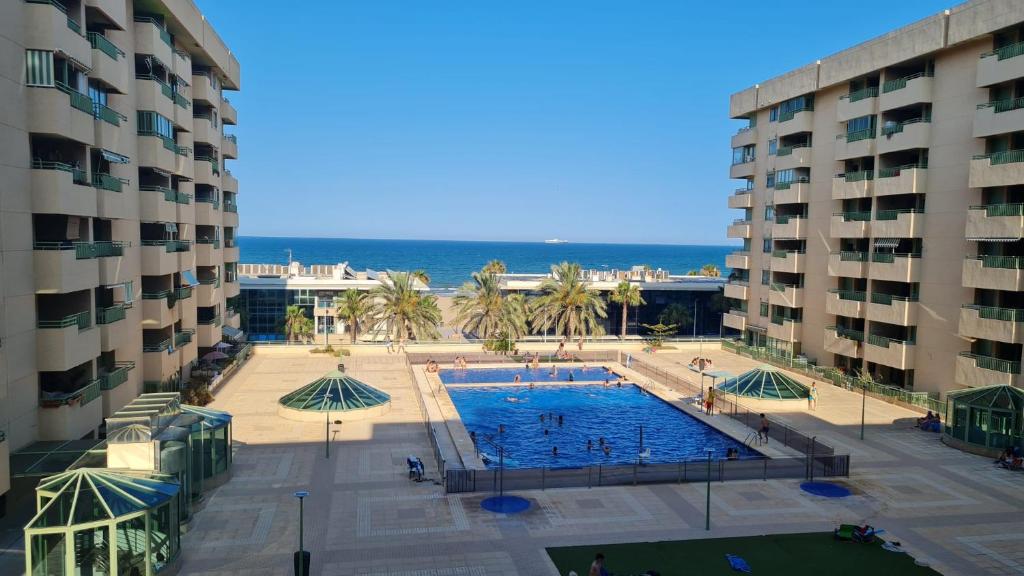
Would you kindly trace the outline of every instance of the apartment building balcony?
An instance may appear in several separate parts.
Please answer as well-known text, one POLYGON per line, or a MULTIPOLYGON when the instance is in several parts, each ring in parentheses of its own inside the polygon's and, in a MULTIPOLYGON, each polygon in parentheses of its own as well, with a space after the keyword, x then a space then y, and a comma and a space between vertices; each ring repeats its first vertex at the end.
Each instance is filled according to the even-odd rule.
POLYGON ((240 252, 237 242, 234 238, 225 238, 223 252, 223 262, 239 262, 240 252))
POLYGON ((135 82, 136 104, 138 110, 153 111, 172 121, 175 117, 174 91, 170 85, 160 78, 151 74, 137 74, 135 82))
POLYGON ((803 273, 805 268, 806 255, 804 251, 800 250, 775 250, 772 252, 771 267, 771 271, 778 272, 803 273))
POLYGON ((100 281, 94 245, 86 242, 46 242, 36 241, 33 245, 33 273, 36 293, 67 293, 96 287, 100 281))
POLYGON ((981 88, 1001 83, 1016 80, 1024 76, 1024 42, 1013 44, 982 54, 979 59, 977 68, 976 87, 981 88))
POLYGON ((130 180, 106 174, 98 174, 93 174, 93 186, 96 190, 97 200, 97 216, 100 218, 114 220, 127 218, 129 211, 129 206, 125 200, 124 191, 129 189, 130 180))
POLYGON ((215 306, 221 303, 223 299, 223 295, 220 278, 218 277, 212 277, 208 279, 199 279, 200 284, 195 289, 196 307, 210 307, 215 306))
POLYGON ((995 101, 977 105, 973 127, 973 136, 979 138, 1024 131, 1024 98, 1014 98, 995 101))
MULTIPOLYGON (((177 196, 175 204, 176 210, 176 216, 175 221, 180 224, 191 226, 195 225, 195 210, 192 206, 193 194, 179 190, 177 196)), ((181 182, 178 186, 192 188, 191 182, 181 182)))
POLYGON ((723 315, 723 320, 724 326, 743 332, 746 329, 747 315, 746 313, 738 310, 730 310, 723 315))
POLYGON ((803 297, 804 299, 804 290, 801 286, 793 285, 789 285, 777 282, 770 283, 769 298, 769 303, 773 305, 779 305, 791 308, 800 308, 804 306, 803 297))
POLYGON ((169 32, 162 27, 159 22, 151 18, 141 17, 136 17, 134 23, 135 53, 152 55, 170 67, 173 61, 173 44, 169 32))
POLYGON ((793 320, 781 318, 772 318, 767 327, 767 334, 769 337, 788 342, 797 342, 800 338, 800 331, 801 323, 793 320))
POLYGON ((219 91, 215 89, 207 72, 200 74, 191 74, 191 81, 192 99, 195 101, 202 101, 209 105, 219 109, 222 101, 219 91))
POLYGON ((87 69, 93 67, 91 48, 85 36, 83 23, 68 15, 66 8, 58 2, 19 2, 19 8, 23 9, 27 25, 24 29, 24 46, 29 48, 62 52, 80 63, 87 69))
POLYGON ((1002 186, 1011 186, 1024 184, 1024 150, 1011 150, 1008 151, 982 155, 977 155, 972 158, 969 171, 969 187, 974 188, 1002 186))
POLYGON ((731 148, 738 148, 754 144, 756 144, 757 136, 757 131, 756 127, 750 126, 746 126, 737 131, 738 132, 731 137, 731 148))
POLYGON ((142 240, 142 253, 143 267, 142 274, 149 276, 160 276, 174 273, 179 271, 178 254, 182 252, 187 252, 191 250, 191 242, 187 240, 142 240))
POLYGON ((724 296, 727 298, 731 298, 741 300, 748 300, 749 287, 748 283, 743 281, 734 280, 727 283, 724 287, 724 296))
POLYGON ((776 171, 810 166, 812 161, 812 149, 810 144, 802 143, 791 146, 781 146, 777 148, 775 162, 775 167, 776 171))
POLYGON ((1017 344, 1024 343, 1024 309, 1003 308, 970 304, 966 304, 961 307, 959 323, 959 334, 965 337, 1017 344))
POLYGON ((150 381, 165 382, 172 378, 182 365, 180 348, 173 346, 173 339, 169 338, 161 342, 143 346, 143 381, 150 381))
POLYGON ((734 164, 730 168, 730 178, 736 179, 753 177, 756 171, 756 164, 755 159, 752 157, 743 162, 734 164))
POLYGON ((125 2, 118 0, 85 0, 86 7, 91 8, 99 12, 104 16, 118 29, 123 31, 128 29, 127 12, 125 2))
POLYGON ((100 354, 100 331, 95 329, 92 320, 91 311, 86 309, 60 318, 37 320, 36 341, 36 363, 38 371, 55 372, 64 372, 93 359, 100 354))
POLYGON ((189 328, 175 334, 175 343, 179 350, 179 360, 182 366, 186 366, 198 359, 198 345, 196 335, 196 329, 189 328))
POLYGON ((914 369, 914 352, 915 348, 913 342, 889 338, 869 333, 864 350, 864 356, 866 360, 901 370, 914 369))
POLYGON ((238 155, 237 136, 233 134, 225 134, 220 144, 222 156, 229 159, 237 159, 238 155))
POLYGON ((726 267, 734 269, 750 269, 750 256, 749 252, 734 252, 726 256, 726 267))
POLYGON ((199 321, 197 327, 197 339, 199 347, 212 347, 222 340, 222 320, 219 314, 211 318, 199 321))
POLYGON ((239 188, 237 179, 233 176, 229 170, 223 170, 220 186, 222 190, 238 194, 239 188))
POLYGON ((168 289, 162 291, 142 293, 142 324, 145 329, 157 329, 172 325, 181 319, 181 310, 177 301, 174 297, 175 291, 168 289))
POLYGON ((869 253, 858 251, 838 251, 830 253, 828 265, 828 274, 831 276, 861 278, 866 278, 868 274, 869 253))
POLYGON ((101 347, 102 351, 110 351, 120 347, 128 342, 134 335, 126 320, 127 311, 128 307, 124 304, 117 304, 109 307, 96 309, 96 324, 99 328, 101 347))
POLYGON ((835 148, 835 160, 839 161, 870 156, 874 156, 876 152, 876 141, 874 129, 866 129, 859 131, 838 135, 836 139, 835 148))
POLYGON ((221 178, 221 173, 217 159, 210 156, 195 156, 194 171, 194 183, 221 187, 222 183, 221 178))
POLYGON ((727 229, 727 238, 750 238, 752 231, 752 225, 750 220, 735 220, 727 229))
POLYGON ((835 238, 867 238, 870 236, 871 224, 871 213, 868 211, 851 211, 847 212, 834 212, 830 224, 830 237, 835 238))
POLYGON ((97 192, 89 180, 85 171, 64 163, 33 160, 31 165, 32 201, 32 211, 37 213, 60 214, 93 217, 97 216, 97 192))
POLYGON ((917 118, 880 127, 881 136, 877 139, 877 153, 882 154, 898 151, 929 148, 930 142, 931 120, 917 118))
POLYGON ((139 189, 140 193, 140 214, 141 220, 149 222, 177 222, 177 211, 178 191, 164 186, 152 185, 140 185, 139 189))
POLYGON ((871 279, 904 282, 920 282, 921 259, 919 254, 898 254, 873 252, 871 256, 871 260, 869 268, 869 275, 871 279))
POLYGON ((915 209, 900 209, 898 210, 878 210, 875 215, 875 219, 872 223, 873 234, 877 237, 888 238, 910 238, 923 237, 923 225, 925 217, 923 210, 915 209))
POLYGON ((220 111, 222 123, 229 125, 237 125, 237 111, 227 98, 222 98, 219 109, 220 111))
POLYGON ((204 143, 216 148, 220 148, 221 142, 221 132, 213 125, 212 118, 212 114, 208 112, 203 115, 193 116, 193 139, 195 143, 204 143))
POLYGON ((137 251, 139 247, 129 245, 123 242, 115 241, 111 242, 99 242, 95 243, 102 248, 105 253, 98 257, 99 269, 99 286, 114 286, 135 279, 140 273, 138 266, 139 259, 133 255, 131 251, 137 251))
POLYGON ((92 57, 93 67, 89 73, 89 77, 102 81, 121 94, 127 94, 130 86, 129 62, 125 57, 125 52, 105 36, 96 32, 89 32, 87 36, 92 49, 92 57))
POLYGON ((975 388, 1003 384, 1021 386, 1021 367, 1020 362, 975 354, 968 352, 962 352, 956 357, 955 378, 956 383, 963 386, 975 388))
POLYGON ((27 94, 27 130, 33 133, 55 135, 91 146, 95 143, 93 105, 89 96, 58 83, 57 87, 29 87, 25 89, 27 94))
POLYGON ((867 307, 867 320, 878 321, 901 326, 913 326, 917 324, 917 320, 919 305, 916 298, 888 294, 876 292, 872 292, 867 307))
POLYGON ((138 373, 135 369, 135 361, 118 361, 110 371, 101 370, 99 376, 103 402, 103 417, 106 418, 111 416, 136 397, 139 389, 138 373))
POLYGON ((810 193, 810 184, 806 177, 798 180, 790 182, 776 182, 773 189, 773 200, 776 205, 782 204, 805 203, 809 201, 810 193))
POLYGON ((195 197, 195 216, 196 224, 202 226, 218 226, 222 224, 222 215, 220 209, 220 203, 209 198, 203 198, 195 197))
POLYGON ((776 239, 802 239, 806 238, 807 232, 807 219, 802 217, 781 215, 777 215, 774 222, 771 227, 772 233, 772 237, 776 239))
POLYGON ((240 293, 240 285, 238 281, 237 277, 233 278, 233 279, 229 276, 223 285, 224 289, 223 290, 225 299, 237 297, 240 293))
POLYGON ((211 238, 197 238, 195 247, 196 265, 201 266, 219 266, 224 260, 220 240, 211 238))
POLYGON ((177 173, 178 165, 178 148, 173 139, 153 134, 140 134, 137 140, 138 157, 136 162, 139 166, 156 168, 168 173, 177 173))
POLYGON ((237 228, 239 224, 239 219, 237 211, 237 206, 234 201, 230 202, 225 201, 223 204, 222 221, 222 225, 226 228, 237 228))
POLYGON ((781 137, 793 134, 813 131, 813 123, 814 113, 812 109, 803 109, 780 113, 778 117, 777 128, 777 135, 781 137))
POLYGON ((877 86, 862 89, 840 97, 837 107, 837 121, 843 123, 847 122, 852 119, 875 114, 877 110, 879 90, 877 86))
POLYGON ((127 117, 114 109, 94 103, 94 147, 104 149, 124 156, 135 155, 135 150, 129 148, 129 139, 127 135, 128 126, 127 117))
POLYGON ((735 193, 728 198, 728 207, 730 208, 739 209, 752 208, 754 203, 752 191, 745 189, 741 189, 734 192, 735 193))
POLYGON ((826 352, 837 354, 853 358, 857 358, 861 357, 861 349, 864 338, 863 332, 835 326, 830 326, 825 328, 824 333, 824 348, 826 352))
POLYGON ((826 295, 826 312, 829 314, 849 317, 854 318, 864 318, 865 315, 867 292, 860 291, 836 289, 830 289, 826 295))
POLYGON ((883 82, 879 103, 880 111, 892 110, 914 104, 927 103, 932 103, 933 84, 934 80, 931 75, 922 72, 908 76, 883 82))
POLYGON ((975 288, 1011 291, 1024 291, 1024 258, 1013 256, 969 255, 965 258, 962 279, 965 288, 975 288))
POLYGON ((81 388, 68 392, 51 392, 40 390, 38 415, 39 421, 39 440, 65 441, 70 438, 80 438, 89 434, 102 424, 103 412, 103 404, 100 400, 102 391, 99 379, 83 382, 81 388))
POLYGON ((993 204, 982 206, 970 206, 967 213, 966 234, 967 239, 991 239, 1024 238, 1024 204, 1018 203, 1014 204, 993 204))
POLYGON ((902 194, 921 194, 926 192, 927 174, 927 168, 919 165, 908 165, 882 169, 878 171, 874 187, 874 197, 902 194))
POLYGON ((866 198, 872 195, 874 187, 874 171, 870 171, 853 172, 847 173, 833 178, 832 185, 832 199, 837 200, 866 198))

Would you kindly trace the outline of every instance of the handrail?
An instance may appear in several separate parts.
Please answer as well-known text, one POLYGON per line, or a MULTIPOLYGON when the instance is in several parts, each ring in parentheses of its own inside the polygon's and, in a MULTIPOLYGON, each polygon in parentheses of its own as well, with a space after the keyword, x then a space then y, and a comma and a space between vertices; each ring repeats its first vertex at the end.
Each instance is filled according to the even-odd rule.
POLYGON ((789 255, 797 255, 804 254, 807 252, 804 250, 772 250, 772 258, 788 258, 789 255))
POLYGON ((874 171, 870 170, 862 170, 864 171, 852 172, 847 172, 839 176, 844 178, 846 182, 856 182, 874 179, 874 171))
POLYGON ((964 259, 971 260, 979 260, 984 268, 1014 269, 1017 270, 1024 269, 1024 257, 1018 256, 986 255, 967 255, 964 259))
POLYGON ((856 221, 861 222, 871 220, 871 211, 851 211, 847 212, 834 212, 833 217, 840 217, 845 222, 852 222, 856 221))
POLYGON ((889 93, 906 87, 908 81, 919 78, 926 77, 933 77, 933 74, 924 72, 919 72, 904 77, 884 82, 882 90, 883 93, 889 93))
POLYGON ((811 142, 804 142, 786 146, 778 147, 776 151, 776 156, 787 156, 792 154, 796 149, 807 148, 811 147, 811 142))
POLYGON ((120 304, 105 308, 97 308, 96 313, 96 324, 101 325, 110 324, 121 320, 126 317, 125 307, 123 304, 120 304))
POLYGON ((116 61, 119 56, 125 56, 125 52, 118 47, 103 35, 97 32, 88 32, 87 37, 92 47, 106 54, 111 58, 116 61))
POLYGON ((869 253, 865 251, 838 251, 831 254, 839 254, 841 262, 842 261, 867 262, 869 258, 869 253))
POLYGON ((123 192, 123 186, 129 183, 128 179, 111 176, 110 174, 102 173, 94 173, 92 181, 94 187, 115 192, 123 192))
POLYGON ((111 390, 116 388, 127 381, 128 376, 128 372, 135 368, 135 362, 131 361, 120 361, 115 363, 115 368, 108 372, 102 373, 99 378, 102 390, 111 390))
POLYGON ((180 286, 174 290, 174 297, 179 300, 189 299, 192 295, 192 288, 189 286, 180 286))
POLYGON ((801 289, 804 287, 799 284, 788 284, 780 282, 772 282, 770 286, 770 290, 777 292, 783 292, 789 289, 801 289))
POLYGON ((173 294, 173 290, 167 289, 169 290, 165 290, 157 292, 142 292, 141 297, 145 300, 156 300, 169 298, 173 294))
POLYGON ((871 87, 867 87, 839 97, 841 101, 843 99, 848 99, 851 103, 868 98, 877 97, 879 88, 876 86, 871 87))
POLYGON ((211 318, 201 320, 197 320, 197 324, 201 325, 205 325, 220 326, 221 324, 221 316, 219 313, 211 318))
POLYGON ((1015 57, 1024 54, 1024 42, 1019 42, 1001 47, 989 52, 985 52, 979 56, 983 59, 992 56, 996 56, 999 61, 1015 57))
POLYGON ((914 345, 915 342, 911 340, 904 340, 886 337, 875 334, 869 334, 867 341, 869 344, 880 347, 889 348, 889 344, 900 344, 905 346, 914 345))
POLYGON ((809 183, 809 177, 805 176, 801 176, 794 179, 794 180, 782 182, 775 182, 774 186, 773 186, 775 190, 786 190, 791 189, 793 184, 804 184, 809 183))
POLYGON ((37 320, 37 328, 42 329, 60 329, 77 326, 79 330, 90 328, 92 324, 89 311, 87 310, 81 312, 70 314, 62 318, 53 320, 37 320))
POLYGON ((843 338, 860 342, 864 342, 864 332, 861 330, 856 330, 839 326, 833 326, 827 326, 825 330, 831 330, 836 332, 837 337, 843 338))
POLYGON ((1020 361, 1007 360, 999 358, 981 355, 969 352, 959 352, 959 356, 972 359, 977 367, 1009 374, 1021 374, 1021 365, 1020 361))
POLYGON ((172 346, 172 339, 168 338, 158 343, 150 345, 142 345, 143 352, 162 352, 170 350, 172 346))
POLYGON ((1005 99, 979 104, 975 107, 979 110, 989 108, 993 108, 995 113, 1000 113, 1024 108, 1024 97, 1019 98, 1005 99))
POLYGON ((887 123, 883 124, 881 131, 883 135, 888 136, 903 132, 905 126, 920 123, 930 123, 932 119, 925 117, 918 117, 896 122, 891 124, 887 123))
POLYGON ((98 378, 88 382, 80 388, 72 392, 67 393, 61 392, 48 392, 44 390, 40 390, 39 403, 40 407, 47 408, 53 408, 71 404, 77 401, 81 405, 85 405, 99 398, 101 394, 101 382, 98 378))
POLYGON ((890 221, 897 220, 900 214, 923 214, 925 209, 911 208, 908 209, 902 209, 880 210, 876 211, 875 219, 879 221, 890 221))
POLYGON ((80 260, 96 258, 96 257, 108 254, 100 254, 100 245, 87 242, 75 242, 64 240, 66 241, 33 241, 33 250, 56 251, 65 251, 74 250, 76 258, 80 260))
POLYGON ((833 288, 828 290, 829 293, 837 294, 838 298, 842 300, 845 300, 861 302, 865 302, 866 300, 867 293, 863 291, 859 291, 833 288))
POLYGON ((915 302, 919 299, 915 296, 906 296, 876 292, 871 292, 871 303, 892 306, 893 301, 910 302, 915 302))
POLYGON ((783 225, 788 224, 792 220, 804 220, 807 218, 802 215, 776 215, 775 222, 777 224, 783 225))
POLYGON ((164 199, 169 202, 174 202, 176 199, 177 191, 169 187, 158 185, 140 185, 138 188, 140 192, 150 191, 151 192, 159 192, 164 194, 164 199))
POLYGON ((999 165, 1024 162, 1024 149, 1020 149, 1018 150, 1012 150, 980 155, 976 155, 971 158, 974 160, 981 160, 988 159, 991 166, 992 165, 999 165))
POLYGON ((778 122, 780 123, 788 121, 793 119, 797 113, 804 112, 808 112, 813 111, 813 104, 809 103, 805 103, 804 105, 799 108, 782 112, 778 116, 778 122))
POLYGON ((898 166, 879 169, 878 174, 878 178, 887 178, 900 176, 903 170, 922 169, 927 169, 927 163, 912 163, 898 166))
POLYGON ((875 138, 875 128, 867 128, 865 129, 858 130, 837 135, 837 140, 845 139, 847 143, 854 142, 862 140, 875 138))
POLYGON ((55 170, 67 172, 71 173, 73 182, 77 184, 87 185, 89 184, 86 171, 64 162, 45 161, 38 159, 33 159, 30 165, 32 169, 55 170))
POLYGON ((894 263, 896 258, 921 258, 921 253, 894 253, 872 252, 871 257, 871 262, 886 263, 894 263))
POLYGON ((972 304, 964 304, 961 308, 969 309, 977 311, 980 318, 986 319, 1006 321, 1018 323, 1024 322, 1024 309, 1005 308, 972 304))
POLYGON ((158 29, 161 40, 169 47, 173 50, 173 42, 169 32, 164 27, 162 23, 152 17, 140 16, 135 16, 133 21, 143 23, 151 23, 158 29))
POLYGON ((969 206, 969 210, 986 210, 986 217, 1013 216, 1024 216, 1024 203, 1009 203, 1005 204, 974 205, 969 206))

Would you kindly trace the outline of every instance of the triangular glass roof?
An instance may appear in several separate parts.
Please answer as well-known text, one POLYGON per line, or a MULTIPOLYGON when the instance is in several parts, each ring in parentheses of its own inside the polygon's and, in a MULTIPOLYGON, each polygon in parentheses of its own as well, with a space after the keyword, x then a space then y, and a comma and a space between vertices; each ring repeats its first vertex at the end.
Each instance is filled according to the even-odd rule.
POLYGON ((181 409, 183 413, 195 415, 200 417, 199 424, 204 428, 220 428, 230 423, 232 419, 231 413, 192 405, 181 404, 181 409))
POLYGON ((120 517, 155 508, 174 497, 179 492, 179 486, 172 476, 156 473, 143 475, 100 468, 78 468, 43 479, 36 489, 41 499, 42 507, 25 529, 79 525, 99 521, 113 521, 120 517))
POLYGON ((730 394, 736 394, 743 397, 776 400, 789 400, 807 398, 809 394, 808 388, 783 372, 771 366, 762 365, 735 378, 728 379, 718 387, 720 391, 730 394))
POLYGON ((343 411, 364 409, 383 405, 390 401, 389 395, 374 388, 339 371, 332 371, 321 378, 281 398, 279 402, 286 407, 299 410, 320 411, 343 411))
POLYGON ((1024 390, 1010 385, 1003 384, 955 391, 947 393, 947 397, 957 404, 1017 411, 1024 409, 1024 390))

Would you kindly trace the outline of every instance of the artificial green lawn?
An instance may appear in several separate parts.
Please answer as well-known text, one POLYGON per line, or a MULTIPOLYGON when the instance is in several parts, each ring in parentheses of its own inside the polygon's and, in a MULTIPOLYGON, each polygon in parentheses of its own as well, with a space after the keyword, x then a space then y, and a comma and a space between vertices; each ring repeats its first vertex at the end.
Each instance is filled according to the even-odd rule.
POLYGON ((742 575, 731 569, 725 554, 735 554, 745 559, 752 569, 752 575, 819 576, 865 576, 898 575, 902 576, 937 575, 935 570, 918 566, 908 554, 889 552, 881 548, 881 542, 866 544, 836 541, 830 533, 769 535, 753 537, 709 539, 551 548, 546 551, 563 576, 574 570, 581 576, 586 576, 595 553, 604 553, 608 571, 615 576, 637 574, 654 569, 663 576, 708 575, 742 575))

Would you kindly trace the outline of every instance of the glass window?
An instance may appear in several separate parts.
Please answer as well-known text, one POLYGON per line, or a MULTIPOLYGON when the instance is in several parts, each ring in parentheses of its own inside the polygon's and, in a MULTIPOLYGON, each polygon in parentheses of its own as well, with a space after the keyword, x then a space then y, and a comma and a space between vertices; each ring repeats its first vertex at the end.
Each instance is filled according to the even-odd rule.
POLYGON ((775 172, 775 183, 792 183, 795 179, 795 170, 791 169, 786 169, 775 172))
POLYGON ((761 273, 761 284, 766 286, 770 284, 770 271, 766 270, 762 270, 761 273))
POLYGON ((874 114, 853 119, 847 122, 847 134, 855 133, 867 130, 873 131, 875 127, 876 117, 874 114))
POLYGON ((138 133, 142 135, 157 135, 165 138, 174 139, 173 125, 171 121, 165 117, 155 112, 149 111, 139 111, 137 115, 138 123, 138 133))
POLYGON ((65 533, 56 533, 54 534, 37 534, 31 536, 32 548, 31 552, 32 576, 62 576, 66 573, 65 568, 65 533))
POLYGON ((773 188, 776 180, 775 172, 768 172, 766 176, 766 186, 769 188, 773 188))
POLYGON ((733 155, 732 162, 734 165, 753 161, 755 158, 755 145, 748 145, 748 146, 733 148, 733 155))
MULTIPOLYGON (((772 252, 772 239, 770 238, 763 239, 763 244, 762 249, 763 253, 768 253, 772 252)), ((767 211, 767 206, 766 209, 766 221, 769 217, 767 211)))
POLYGON ((31 86, 46 86, 50 87, 54 86, 54 63, 53 52, 42 50, 26 50, 26 85, 31 86))
POLYGON ((761 302, 760 305, 759 315, 762 317, 768 317, 769 311, 769 304, 766 302, 761 302))
POLYGON ((780 107, 776 106, 770 109, 769 117, 769 121, 771 122, 775 122, 778 120, 779 108, 780 107))
POLYGON ((768 155, 775 155, 777 151, 778 143, 777 139, 774 138, 769 140, 768 145, 768 155))

